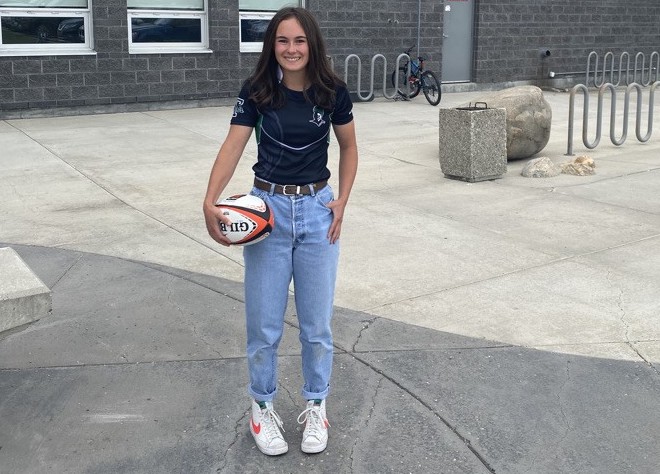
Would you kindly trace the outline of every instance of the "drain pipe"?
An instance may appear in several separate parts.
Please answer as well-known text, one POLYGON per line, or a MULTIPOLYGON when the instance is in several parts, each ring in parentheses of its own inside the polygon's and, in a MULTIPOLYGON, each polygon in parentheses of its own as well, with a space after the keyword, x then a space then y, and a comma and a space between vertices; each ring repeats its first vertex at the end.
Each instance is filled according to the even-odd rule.
POLYGON ((420 42, 421 22, 421 1, 423 0, 418 0, 418 14, 417 35, 417 55, 415 56, 421 56, 421 52, 420 51, 421 47, 420 42))

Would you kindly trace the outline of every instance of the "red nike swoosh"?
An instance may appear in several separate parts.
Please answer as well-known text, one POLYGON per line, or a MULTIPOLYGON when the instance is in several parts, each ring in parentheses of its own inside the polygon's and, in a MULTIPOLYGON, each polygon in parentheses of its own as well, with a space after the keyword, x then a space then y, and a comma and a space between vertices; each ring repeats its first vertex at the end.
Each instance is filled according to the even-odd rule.
POLYGON ((261 425, 261 424, 256 425, 254 422, 254 421, 251 417, 250 422, 251 420, 251 426, 254 433, 258 435, 260 433, 261 425))

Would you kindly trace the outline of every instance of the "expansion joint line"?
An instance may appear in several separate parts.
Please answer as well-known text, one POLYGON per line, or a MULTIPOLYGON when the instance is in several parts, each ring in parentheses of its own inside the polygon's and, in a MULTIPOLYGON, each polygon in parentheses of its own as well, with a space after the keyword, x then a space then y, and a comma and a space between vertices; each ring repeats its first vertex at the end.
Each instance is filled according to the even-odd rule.
POLYGON ((73 164, 69 162, 61 156, 53 149, 39 142, 22 130, 16 129, 38 145, 46 150, 79 175, 102 190, 110 196, 129 208, 135 211, 149 219, 154 221, 174 232, 224 257, 242 267, 242 262, 236 260, 219 252, 216 248, 201 240, 174 227, 162 220, 134 206, 116 194, 106 186, 95 180, 73 164))

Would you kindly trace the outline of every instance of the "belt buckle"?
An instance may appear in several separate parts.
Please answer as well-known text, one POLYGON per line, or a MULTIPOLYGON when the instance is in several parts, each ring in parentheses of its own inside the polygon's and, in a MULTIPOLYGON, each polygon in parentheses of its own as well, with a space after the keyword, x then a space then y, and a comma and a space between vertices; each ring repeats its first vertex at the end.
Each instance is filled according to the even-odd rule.
POLYGON ((288 196, 293 196, 301 194, 301 186, 297 185, 282 185, 282 194, 288 196), (290 186, 293 187, 295 186, 295 190, 296 189, 294 193, 288 193, 286 188, 290 186))

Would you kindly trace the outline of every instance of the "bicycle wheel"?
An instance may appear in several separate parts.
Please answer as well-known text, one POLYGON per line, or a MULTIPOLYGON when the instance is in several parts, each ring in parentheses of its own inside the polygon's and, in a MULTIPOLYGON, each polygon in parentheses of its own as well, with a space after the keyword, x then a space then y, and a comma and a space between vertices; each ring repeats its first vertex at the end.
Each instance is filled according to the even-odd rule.
POLYGON ((422 72, 421 81, 421 87, 425 96, 427 100, 431 105, 435 106, 439 104, 441 99, 441 89, 440 84, 433 72, 429 71, 422 72))
POLYGON ((396 87, 397 86, 396 81, 398 73, 398 84, 397 93, 400 95, 411 99, 415 97, 419 94, 421 87, 420 81, 417 80, 414 76, 410 76, 412 80, 409 82, 406 75, 407 71, 407 67, 402 67, 397 71, 393 71, 391 75, 391 81, 393 86, 396 87), (409 95, 406 84, 408 81, 410 85, 410 93, 409 95))

